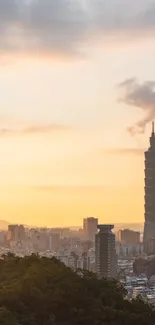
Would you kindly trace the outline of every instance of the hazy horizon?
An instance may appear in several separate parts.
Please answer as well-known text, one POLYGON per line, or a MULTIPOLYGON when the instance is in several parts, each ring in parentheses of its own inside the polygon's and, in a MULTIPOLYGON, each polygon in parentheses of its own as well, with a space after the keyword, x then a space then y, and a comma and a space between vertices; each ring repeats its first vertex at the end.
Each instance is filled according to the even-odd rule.
MULTIPOLYGON (((116 232, 121 229, 128 229, 136 231, 140 231, 142 234, 144 227, 144 223, 126 223, 116 222, 114 225, 114 232, 116 232)), ((36 225, 32 224, 27 225, 25 224, 23 225, 27 228, 49 228, 59 228, 59 226, 52 227, 54 226, 52 224, 47 227, 48 226, 41 224, 43 225, 35 224, 36 225)), ((2 220, 0 220, 0 229, 2 230, 6 230, 8 229, 8 225, 13 224, 15 224, 8 221, 2 220)), ((74 231, 74 230, 78 230, 83 228, 83 224, 74 226, 70 225, 66 226, 68 228, 69 228, 74 231)), ((63 224, 61 225, 62 229, 64 227, 63 224)), ((20 222, 17 222, 17 224, 20 224, 20 222)), ((100 225, 100 221, 99 219, 99 223, 100 225)), ((104 223, 107 224, 109 223, 104 223)), ((112 222, 111 224, 113 224, 112 222)))
POLYGON ((0 214, 2 219, 15 223, 63 226, 82 224, 82 218, 89 216, 97 216, 101 223, 115 223, 122 220, 128 223, 144 222, 144 150, 148 147, 151 130, 151 122, 155 117, 155 74, 154 70, 155 62, 155 1, 141 0, 134 1, 110 0, 106 3, 101 0, 56 0, 19 1, 0 0, 0 82, 1 86, 0 103, 0 198, 0 214))

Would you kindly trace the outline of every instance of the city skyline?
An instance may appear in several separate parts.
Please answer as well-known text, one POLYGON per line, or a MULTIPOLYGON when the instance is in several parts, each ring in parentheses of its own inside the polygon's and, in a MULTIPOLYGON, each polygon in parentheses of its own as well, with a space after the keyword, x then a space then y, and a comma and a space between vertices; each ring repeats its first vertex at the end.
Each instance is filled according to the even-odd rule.
POLYGON ((109 1, 106 8, 103 1, 75 1, 75 8, 67 8, 67 1, 57 1, 57 5, 51 0, 51 9, 55 16, 48 17, 49 2, 44 0, 44 7, 38 0, 34 6, 30 2, 25 8, 23 0, 19 9, 14 1, 0 0, 0 31, 5 30, 1 35, 0 74, 1 91, 0 98, 0 169, 1 173, 0 192, 0 218, 13 223, 53 226, 80 225, 84 217, 93 216, 100 218, 100 223, 133 222, 144 222, 144 152, 148 145, 151 128, 151 121, 155 118, 154 99, 155 76, 154 71, 154 61, 155 47, 154 40, 155 24, 152 17, 155 10, 154 4, 145 0, 133 1, 123 6, 123 0, 109 1))

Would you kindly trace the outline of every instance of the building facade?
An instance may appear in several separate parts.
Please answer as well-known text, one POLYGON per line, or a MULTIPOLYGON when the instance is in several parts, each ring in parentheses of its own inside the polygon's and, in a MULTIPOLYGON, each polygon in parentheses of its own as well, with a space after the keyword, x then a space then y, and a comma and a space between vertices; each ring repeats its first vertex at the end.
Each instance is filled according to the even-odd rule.
POLYGON ((8 226, 8 230, 7 239, 10 241, 16 241, 16 242, 20 241, 24 241, 25 239, 25 229, 23 225, 10 225, 8 226))
POLYGON ((150 145, 149 149, 145 152, 145 186, 144 190, 145 194, 145 204, 144 208, 145 212, 144 235, 143 239, 144 247, 144 252, 147 254, 151 254, 150 249, 150 243, 149 245, 151 239, 155 238, 155 138, 154 125, 154 121, 152 124, 152 133, 150 139, 150 145))
POLYGON ((90 218, 85 218, 83 221, 83 230, 85 238, 89 240, 93 241, 95 240, 95 236, 97 232, 98 219, 93 217, 88 217, 90 218))
POLYGON ((53 252, 57 252, 60 246, 60 233, 53 233, 51 234, 50 235, 50 250, 53 252))
POLYGON ((119 243, 126 245, 136 245, 140 244, 140 232, 134 231, 129 229, 125 229, 123 230, 119 230, 117 234, 117 239, 119 243))
POLYGON ((116 278, 117 274, 117 258, 115 246, 115 236, 112 230, 115 227, 112 225, 98 225, 99 230, 95 237, 95 254, 96 272, 100 278, 116 278))

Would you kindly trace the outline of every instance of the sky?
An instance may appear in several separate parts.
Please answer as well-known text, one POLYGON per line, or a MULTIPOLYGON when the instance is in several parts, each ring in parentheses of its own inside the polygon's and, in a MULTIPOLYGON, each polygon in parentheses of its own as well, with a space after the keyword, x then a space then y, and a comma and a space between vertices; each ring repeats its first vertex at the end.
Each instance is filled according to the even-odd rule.
POLYGON ((155 0, 107 0, 0 0, 0 219, 15 223, 43 226, 73 226, 82 225, 82 218, 89 216, 97 216, 100 223, 133 222, 143 222, 144 218, 144 171, 144 151, 148 147, 152 121, 155 116, 155 0))

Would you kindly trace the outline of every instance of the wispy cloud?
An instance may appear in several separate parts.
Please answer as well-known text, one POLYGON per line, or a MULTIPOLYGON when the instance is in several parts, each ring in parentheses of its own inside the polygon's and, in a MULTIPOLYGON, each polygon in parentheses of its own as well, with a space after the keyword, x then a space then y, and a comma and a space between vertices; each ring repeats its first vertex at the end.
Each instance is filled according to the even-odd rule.
POLYGON ((108 32, 131 32, 137 30, 155 30, 155 2, 148 0, 135 0, 110 0, 106 1, 102 0, 52 0, 0 0, 0 51, 25 51, 41 53, 44 51, 47 52, 67 53, 72 54, 79 53, 80 45, 87 42, 94 34, 97 35, 108 32))
POLYGON ((128 127, 128 132, 132 135, 134 135, 138 133, 143 133, 145 130, 146 125, 152 121, 155 117, 155 81, 147 81, 143 83, 139 83, 135 78, 131 79, 126 80, 120 84, 120 88, 123 93, 121 100, 123 102, 128 106, 132 106, 141 110, 144 114, 142 118, 137 121, 137 123, 128 127))
POLYGON ((41 184, 43 185, 33 186, 29 187, 37 191, 49 192, 62 191, 89 191, 96 190, 101 191, 105 190, 105 186, 97 185, 68 185, 64 186, 58 185, 51 185, 41 184))
POLYGON ((0 136, 5 136, 22 135, 26 135, 40 133, 40 134, 45 133, 54 133, 59 132, 59 133, 63 132, 67 132, 71 130, 71 127, 65 125, 57 124, 46 124, 44 125, 31 125, 26 127, 20 128, 0 128, 0 136))
POLYGON ((21 133, 26 134, 38 133, 59 132, 70 131, 71 129, 71 127, 65 125, 59 124, 47 124, 45 125, 34 125, 26 127, 20 130, 21 133))
POLYGON ((139 156, 143 155, 145 150, 141 148, 117 148, 113 149, 105 150, 104 153, 110 155, 120 155, 131 156, 129 155, 133 156, 131 155, 139 156))

